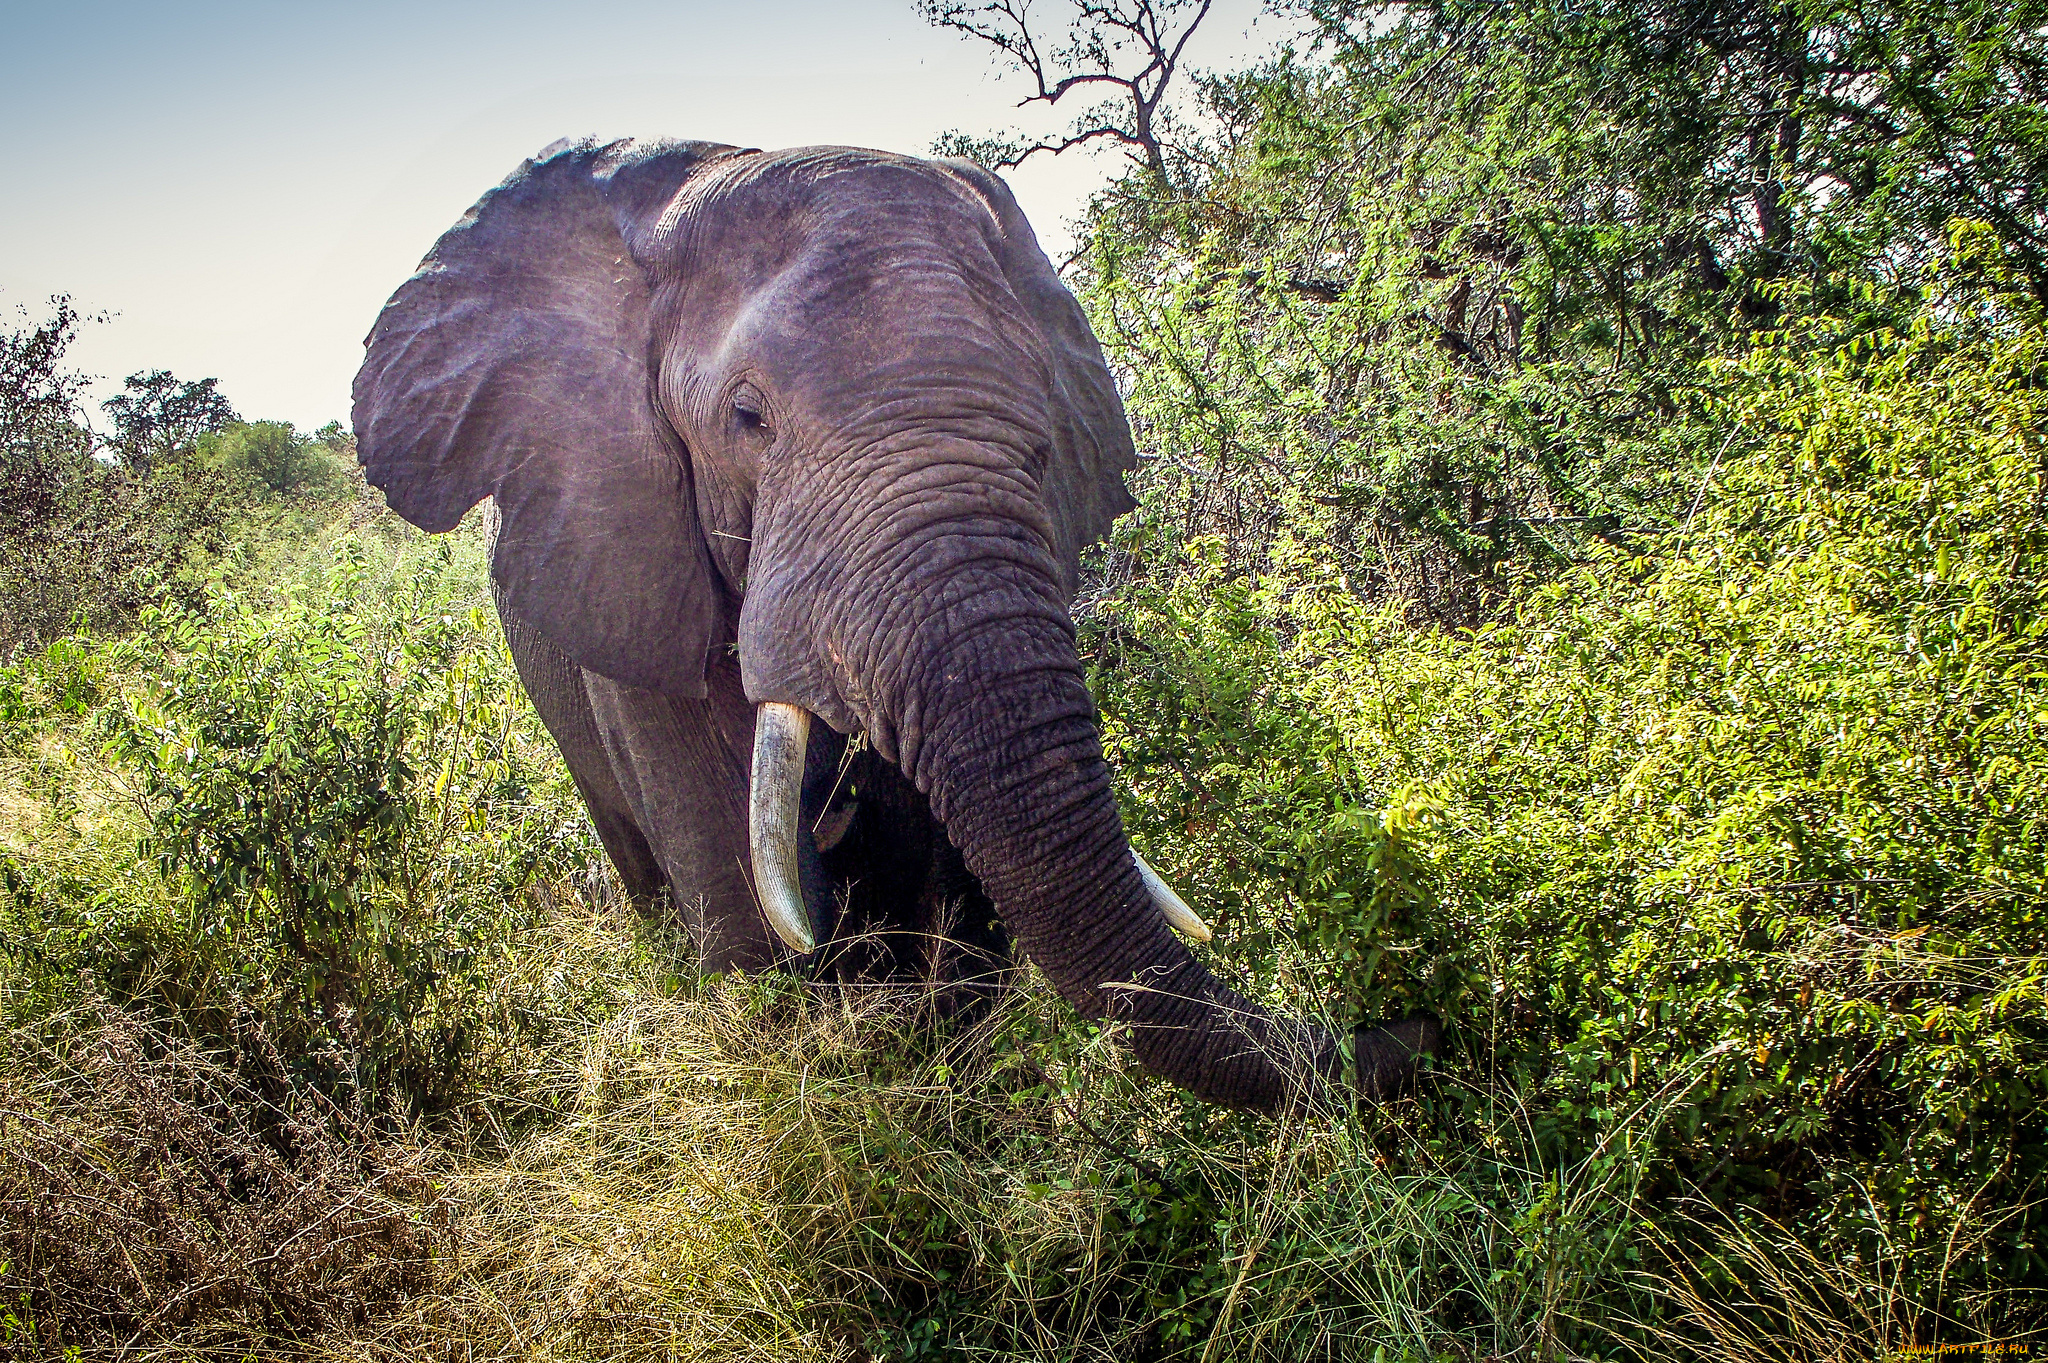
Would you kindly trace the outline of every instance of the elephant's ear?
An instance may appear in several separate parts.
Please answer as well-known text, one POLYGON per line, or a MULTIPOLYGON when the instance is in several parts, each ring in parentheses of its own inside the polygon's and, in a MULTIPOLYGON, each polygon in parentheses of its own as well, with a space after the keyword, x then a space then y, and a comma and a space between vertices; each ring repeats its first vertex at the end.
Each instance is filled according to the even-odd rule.
POLYGON ((1055 448, 1045 489, 1059 543, 1053 546, 1068 594, 1077 586, 1079 551, 1105 537, 1116 518, 1136 506, 1121 477, 1138 463, 1123 405, 1098 343, 1078 302, 1060 281, 1008 187, 998 176, 973 162, 954 159, 940 164, 968 185, 986 205, 996 227, 998 258, 1011 288, 1036 321, 1054 358, 1055 448))
POLYGON ((628 244, 644 236, 693 170, 731 149, 710 143, 560 142, 524 164, 447 233, 379 315, 354 385, 354 423, 367 476, 402 517, 428 531, 446 531, 487 495, 502 515, 491 567, 506 607, 544 632, 581 666, 632 685, 682 696, 703 696, 707 653, 722 628, 722 605, 698 519, 686 452, 652 403, 651 285, 628 244))

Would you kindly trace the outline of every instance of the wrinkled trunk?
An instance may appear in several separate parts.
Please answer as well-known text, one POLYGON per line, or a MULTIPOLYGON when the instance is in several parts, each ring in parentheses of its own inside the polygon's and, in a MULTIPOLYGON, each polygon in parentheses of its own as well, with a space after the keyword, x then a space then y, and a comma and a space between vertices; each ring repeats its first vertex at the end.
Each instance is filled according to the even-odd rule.
POLYGON ((927 693, 912 701, 927 719, 916 752, 905 750, 905 765, 1025 952, 1083 1016, 1128 1019, 1135 1051, 1146 1067, 1208 1100, 1271 1111, 1289 1105, 1304 1087, 1336 1076, 1341 1063, 1334 1035, 1273 1015, 1227 988, 1194 959, 1150 900, 1132 860, 1078 660, 1064 621, 1005 622, 1000 640, 981 640, 968 656, 987 667, 946 665, 931 669, 927 693))
MULTIPOLYGON (((1343 1076, 1346 1057, 1332 1031, 1267 1011, 1223 984, 1195 959, 1145 890, 1122 825, 1069 619, 1061 610, 984 620, 966 628, 954 616, 912 680, 898 722, 899 762, 922 791, 1026 954, 1082 1015, 1128 1021, 1134 1050, 1144 1066, 1206 1100, 1273 1113, 1312 1102, 1343 1076)), ((1354 1039, 1356 1094, 1375 1099, 1403 1081, 1417 1053, 1435 1049, 1435 1022, 1418 1019, 1391 1027, 1361 1029, 1354 1039)), ((1015 602, 1021 593, 991 589, 974 595, 1015 602)))
POLYGON ((976 736, 939 726, 930 738, 932 807, 1029 957, 1084 1017, 1117 1017, 1134 1023, 1129 1039, 1146 1067, 1207 1100, 1276 1112, 1306 1088, 1338 1074, 1337 1041, 1327 1030, 1268 1014, 1203 969, 1153 906, 1131 858, 1078 668, 1017 677, 1008 688, 986 690, 1013 728, 995 749, 981 749, 976 736))
MULTIPOLYGON (((1195 960, 1146 891, 1121 823, 1069 617, 1041 541, 1004 517, 925 525, 849 574, 798 572, 794 561, 764 568, 750 588, 740 647, 750 699, 805 704, 845 731, 858 725, 919 789, 1022 949, 1082 1015, 1128 1021, 1135 1051, 1147 1068, 1209 1101, 1273 1112, 1297 1106, 1340 1078, 1345 1066, 1339 1039, 1328 1030, 1274 1014, 1225 986, 1195 960), (808 633, 816 647, 794 652, 787 645, 808 633)), ((1371 1098, 1400 1082, 1416 1051, 1434 1048, 1434 1023, 1416 1022, 1364 1032, 1357 1038, 1359 1092, 1371 1098)), ((859 562, 852 554, 820 557, 835 567, 859 562)))

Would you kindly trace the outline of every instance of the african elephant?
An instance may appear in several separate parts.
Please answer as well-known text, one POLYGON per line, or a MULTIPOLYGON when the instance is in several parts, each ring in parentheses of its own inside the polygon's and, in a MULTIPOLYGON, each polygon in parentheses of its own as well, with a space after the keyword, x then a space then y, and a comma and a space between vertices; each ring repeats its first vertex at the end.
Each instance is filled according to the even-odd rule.
MULTIPOLYGON (((1014 940, 1083 1015, 1127 1018, 1142 1063, 1206 1099, 1273 1112, 1346 1072, 1345 1047, 1329 1031, 1267 1012, 1220 983, 1172 933, 1168 913, 1199 934, 1200 924, 1136 859, 1122 828, 1068 611, 1082 551, 1134 504, 1120 477, 1136 460, 1119 396, 1081 309, 1059 282, 1005 184, 977 165, 831 147, 764 152, 693 141, 557 142, 489 193, 440 241, 377 319, 354 390, 354 422, 367 475, 404 519, 443 532, 488 496, 499 519, 491 565, 498 605, 525 688, 561 748, 611 859, 631 892, 685 908, 707 968, 757 970, 828 944, 840 972, 999 977, 1014 940)), ((1435 1023, 1415 1018, 1354 1037, 1358 1090, 1377 1096, 1435 1044, 1435 1023)))

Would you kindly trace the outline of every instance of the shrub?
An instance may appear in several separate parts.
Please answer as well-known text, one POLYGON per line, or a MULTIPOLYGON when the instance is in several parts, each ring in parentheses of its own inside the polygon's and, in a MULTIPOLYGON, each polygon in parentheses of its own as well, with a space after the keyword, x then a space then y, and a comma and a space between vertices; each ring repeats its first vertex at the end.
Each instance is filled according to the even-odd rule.
POLYGON ((478 1080, 477 1057, 510 1044, 522 1024, 507 978, 509 952, 549 902, 538 886, 583 864, 592 851, 579 806, 482 607, 449 597, 451 554, 431 555, 381 599, 363 544, 348 541, 317 589, 288 589, 274 602, 217 588, 196 611, 169 602, 146 611, 135 634, 115 644, 69 641, 15 672, 16 709, 60 720, 105 692, 88 725, 67 731, 70 743, 99 743, 108 764, 93 773, 122 798, 98 852, 74 861, 12 849, 5 860, 15 947, 45 977, 91 976, 123 996, 158 995, 202 1036, 229 1037, 241 1010, 257 1008, 293 1065, 330 1087, 343 1083, 427 1109, 454 1102, 478 1080))
POLYGON ((66 1310, 84 1341, 137 1329, 151 1348, 269 1353, 286 1344, 408 1358, 430 1348, 616 1357, 1614 1358, 1879 1357, 1911 1345, 2038 1332, 2048 1072, 2042 583, 2048 580, 2047 329, 1943 304, 1950 326, 1841 343, 1815 327, 1712 373, 1721 449, 1669 531, 1589 543, 1514 586, 1498 621, 1472 630, 1416 629, 1319 544, 1277 543, 1256 576, 1220 548, 1138 523, 1117 547, 1139 575, 1095 600, 1082 632, 1133 839, 1217 924, 1216 966, 1277 1006, 1343 1023, 1430 1008, 1449 1019, 1451 1048, 1414 1103, 1276 1124, 1212 1110, 1135 1070, 1115 1028, 1081 1024, 1036 977, 966 1032, 935 1032, 916 992, 696 978, 587 893, 595 846, 484 611, 474 537, 421 556, 416 537, 353 541, 313 580, 163 600, 123 642, 73 633, 0 670, 0 995, 11 1029, 0 1071, 0 1241, 12 1329, 41 1348, 66 1310), (445 1200, 378 1179, 426 1166, 395 1139, 407 1107, 433 1115, 445 1200), (172 1319, 135 1314, 108 1288, 129 1245, 172 1319), (271 1236, 334 1256, 244 1252, 240 1278, 209 1254, 271 1236), (306 1122, 386 1150, 370 1160, 292 1133, 306 1122))
MULTIPOLYGON (((2048 1052, 2043 925, 2048 706, 2040 663, 2048 562, 2048 401, 2035 385, 2048 335, 2034 326, 1979 337, 1929 330, 1831 350, 1791 337, 1722 374, 1730 429, 1755 435, 1701 490, 1696 514, 1671 536, 1590 554, 1571 576, 1524 590, 1512 619, 1465 633, 1415 631, 1351 594, 1336 566, 1301 556, 1257 581, 1212 570, 1107 602, 1094 628, 1108 744, 1131 780, 1127 817, 1164 873, 1211 896, 1226 965, 1254 974, 1274 999, 1321 993, 1330 1012, 1374 1017, 1427 1004, 1450 1017, 1462 1051, 1433 1103, 1462 1122, 1503 1087, 1530 1102, 1530 1157, 1556 1169, 1646 1144, 1641 1200, 1689 1190, 1780 1223, 1812 1251, 1849 1267, 1888 1264, 1916 1309, 2012 1326, 2009 1286, 2040 1279, 2048 1052)), ((1585 1271, 1613 1272, 1630 1236, 1590 1253, 1585 1271)))

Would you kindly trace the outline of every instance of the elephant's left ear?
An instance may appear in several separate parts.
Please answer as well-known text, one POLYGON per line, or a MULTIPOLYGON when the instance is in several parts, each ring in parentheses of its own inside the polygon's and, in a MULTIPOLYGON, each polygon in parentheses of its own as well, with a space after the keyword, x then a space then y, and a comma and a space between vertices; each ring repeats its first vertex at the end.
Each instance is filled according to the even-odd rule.
POLYGON ((354 387, 354 426, 367 476, 401 516, 428 531, 447 531, 487 495, 502 515, 492 565, 503 606, 542 631, 583 667, 629 684, 681 696, 704 696, 707 655, 723 626, 723 604, 700 527, 686 451, 652 404, 651 287, 630 246, 700 166, 734 150, 709 143, 559 143, 525 163, 447 233, 377 318, 354 387))
POLYGON ((1069 596, 1077 588, 1079 551, 1105 537, 1115 519, 1136 506, 1121 477, 1138 463, 1123 405, 1098 343, 1078 302, 1061 282, 1006 184, 992 172, 968 160, 948 159, 939 164, 968 185, 987 207, 995 226, 998 259, 1010 286, 1037 324, 1053 356, 1055 448, 1045 491, 1058 542, 1053 548, 1069 596))

